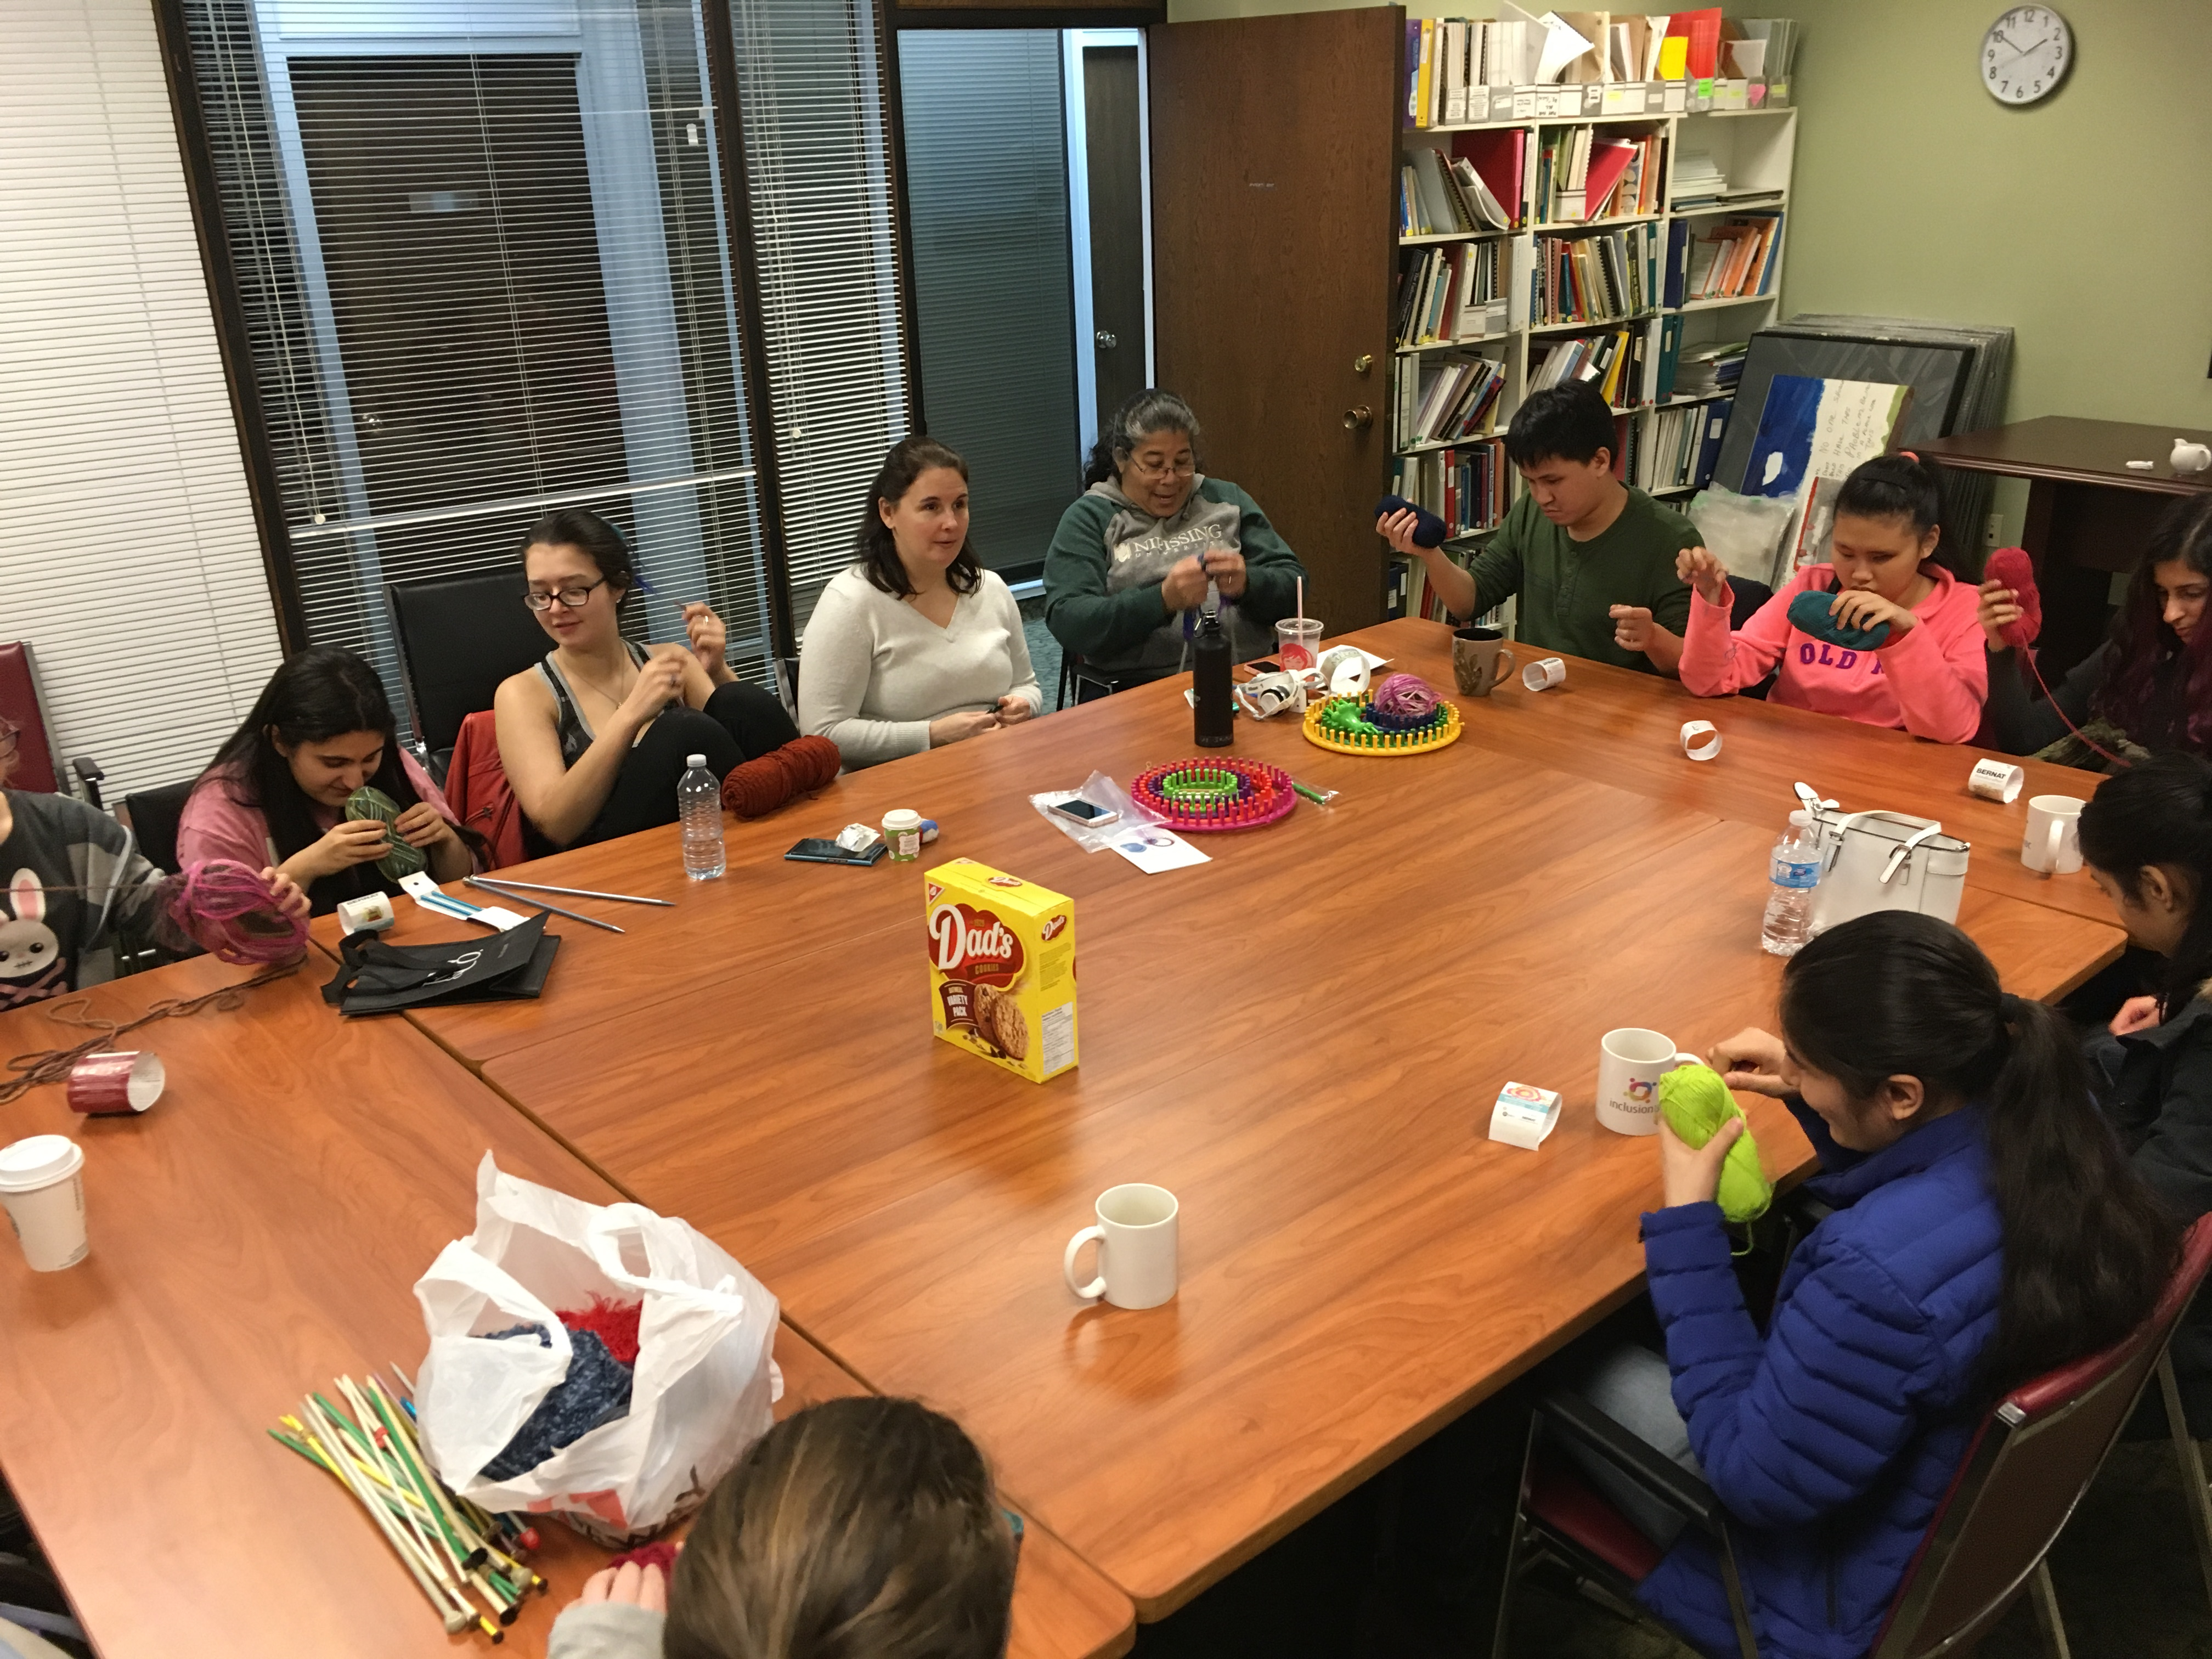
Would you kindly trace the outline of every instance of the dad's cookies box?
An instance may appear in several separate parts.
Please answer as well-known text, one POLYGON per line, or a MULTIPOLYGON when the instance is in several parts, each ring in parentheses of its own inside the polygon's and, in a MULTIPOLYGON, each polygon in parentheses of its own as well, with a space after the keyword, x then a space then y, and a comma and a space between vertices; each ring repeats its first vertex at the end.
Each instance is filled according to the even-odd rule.
POLYGON ((929 956, 933 1029, 936 1035, 1039 1083, 1077 1064, 1075 944, 1072 899, 970 860, 959 859, 933 869, 926 876, 926 915, 929 956))

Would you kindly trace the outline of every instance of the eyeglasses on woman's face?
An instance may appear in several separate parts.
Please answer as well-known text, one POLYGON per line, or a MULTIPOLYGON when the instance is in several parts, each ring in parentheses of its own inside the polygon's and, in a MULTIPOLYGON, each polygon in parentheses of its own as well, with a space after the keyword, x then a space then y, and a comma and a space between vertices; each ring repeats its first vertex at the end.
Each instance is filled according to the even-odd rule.
POLYGON ((1139 477, 1150 480, 1158 480, 1171 477, 1189 477, 1195 474, 1194 458, 1187 451, 1172 459, 1139 454, 1132 457, 1133 469, 1139 477))
POLYGON ((526 592, 523 602, 533 612, 544 612, 556 604, 571 610, 581 609, 587 602, 592 592, 605 584, 605 578, 590 583, 568 585, 550 592, 533 588, 526 592))

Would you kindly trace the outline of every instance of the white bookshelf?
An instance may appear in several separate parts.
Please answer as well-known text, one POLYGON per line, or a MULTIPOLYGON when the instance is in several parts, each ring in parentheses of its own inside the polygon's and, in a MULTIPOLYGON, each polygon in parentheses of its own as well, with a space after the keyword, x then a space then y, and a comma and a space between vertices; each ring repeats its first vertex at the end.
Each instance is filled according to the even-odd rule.
MULTIPOLYGON (((1392 374, 1416 374, 1439 352, 1480 353, 1501 363, 1504 388, 1483 431, 1448 441, 1403 444, 1393 423, 1392 472, 1398 459, 1467 447, 1503 434, 1533 375, 1532 342, 1538 350, 1575 337, 1647 328, 1656 319, 1680 318, 1681 349, 1746 337, 1778 319, 1786 268, 1789 204, 1796 130, 1795 106, 1569 117, 1553 115, 1401 130, 1401 155, 1427 147, 1454 154, 1453 135, 1518 129, 1526 132, 1518 229, 1400 237, 1401 251, 1486 240, 1501 242, 1500 264, 1520 268, 1504 281, 1509 326, 1502 332, 1460 340, 1419 340, 1394 347, 1392 374), (1540 324, 1531 320, 1528 288, 1537 238, 1595 234, 1650 223, 1657 237, 1663 299, 1666 252, 1675 224, 1770 212, 1783 214, 1763 294, 1656 305, 1607 321, 1540 324), (1607 137, 1658 137, 1664 140, 1660 199, 1652 214, 1578 221, 1540 221, 1536 196, 1545 136, 1575 128, 1592 128, 1607 137), (1685 151, 1707 155, 1727 182, 1727 199, 1676 204, 1676 165, 1685 151)), ((1615 404, 1616 410, 1643 433, 1664 412, 1718 400, 1713 396, 1678 396, 1615 404)), ((1490 532, 1486 528, 1451 538, 1450 545, 1463 557, 1490 532)), ((1653 489, 1654 495, 1684 501, 1693 489, 1681 486, 1653 489)), ((1520 492, 1518 476, 1510 476, 1509 504, 1520 492)), ((1394 383, 1392 409, 1397 409, 1402 387, 1394 383)))

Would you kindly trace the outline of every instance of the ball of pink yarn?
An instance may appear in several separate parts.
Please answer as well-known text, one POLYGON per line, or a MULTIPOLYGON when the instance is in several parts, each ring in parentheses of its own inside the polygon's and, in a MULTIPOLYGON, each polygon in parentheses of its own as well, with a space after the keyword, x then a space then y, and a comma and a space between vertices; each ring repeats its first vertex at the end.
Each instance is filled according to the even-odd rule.
POLYGON ((307 939, 307 920, 283 910, 272 887, 258 872, 231 860, 196 860, 168 881, 167 918, 181 933, 224 962, 236 965, 266 965, 290 961, 305 952, 307 939))
POLYGON ((1433 715, 1437 705, 1437 696, 1426 683, 1415 675, 1401 672, 1390 674, 1379 682, 1371 693, 1370 705, 1375 712, 1389 717, 1419 720, 1433 715))

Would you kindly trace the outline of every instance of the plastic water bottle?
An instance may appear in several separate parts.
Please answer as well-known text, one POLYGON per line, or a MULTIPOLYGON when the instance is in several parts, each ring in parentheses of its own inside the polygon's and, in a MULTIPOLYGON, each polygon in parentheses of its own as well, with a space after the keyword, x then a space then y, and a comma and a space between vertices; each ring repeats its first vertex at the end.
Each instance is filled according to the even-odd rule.
POLYGON ((1761 946, 1770 953, 1784 957, 1794 956, 1808 942, 1812 901, 1819 874, 1818 840, 1808 811, 1792 811, 1788 827, 1771 850, 1770 869, 1771 891, 1762 921, 1761 946))
POLYGON ((695 880, 719 878, 725 873, 726 858, 720 784, 709 770, 703 753, 687 756, 687 770, 680 781, 678 792, 684 863, 687 876, 695 880))

